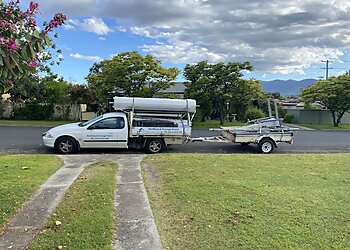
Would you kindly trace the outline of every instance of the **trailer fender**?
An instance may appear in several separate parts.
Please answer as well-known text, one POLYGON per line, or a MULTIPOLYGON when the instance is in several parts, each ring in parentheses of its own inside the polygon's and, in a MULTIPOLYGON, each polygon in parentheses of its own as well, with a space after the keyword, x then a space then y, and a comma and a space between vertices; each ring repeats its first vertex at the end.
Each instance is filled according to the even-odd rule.
POLYGON ((262 139, 267 138, 271 140, 274 144, 275 148, 277 148, 277 144, 275 140, 269 136, 265 135, 266 136, 261 136, 256 140, 256 144, 259 144, 262 139))

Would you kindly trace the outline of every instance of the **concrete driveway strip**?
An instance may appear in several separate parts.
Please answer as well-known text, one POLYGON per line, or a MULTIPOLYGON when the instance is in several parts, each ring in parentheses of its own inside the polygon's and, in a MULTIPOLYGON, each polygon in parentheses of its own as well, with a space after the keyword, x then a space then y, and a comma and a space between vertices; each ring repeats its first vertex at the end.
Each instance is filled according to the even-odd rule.
POLYGON ((36 235, 42 228, 48 217, 53 211, 67 190, 82 171, 85 166, 93 162, 82 164, 78 159, 72 158, 64 157, 65 164, 43 184, 37 192, 12 220, 8 224, 5 229, 5 234, 0 237, 0 249, 25 249, 36 235))
POLYGON ((116 235, 114 245, 114 249, 122 250, 131 249, 140 249, 155 250, 162 249, 158 232, 155 224, 141 173, 140 162, 143 156, 141 155, 123 155, 118 161, 118 166, 117 187, 115 207, 116 217, 116 235))

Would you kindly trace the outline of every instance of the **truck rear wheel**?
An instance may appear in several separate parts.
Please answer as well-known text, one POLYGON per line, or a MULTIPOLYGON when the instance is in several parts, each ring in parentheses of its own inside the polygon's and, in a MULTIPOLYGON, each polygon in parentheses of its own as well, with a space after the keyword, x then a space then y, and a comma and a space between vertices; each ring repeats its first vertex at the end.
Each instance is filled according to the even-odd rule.
POLYGON ((162 152, 165 148, 165 144, 163 139, 148 139, 146 143, 145 148, 147 152, 153 154, 162 152))
POLYGON ((275 146, 274 142, 270 139, 269 138, 265 138, 263 139, 259 142, 258 147, 259 151, 264 154, 268 154, 272 153, 275 147, 275 146))

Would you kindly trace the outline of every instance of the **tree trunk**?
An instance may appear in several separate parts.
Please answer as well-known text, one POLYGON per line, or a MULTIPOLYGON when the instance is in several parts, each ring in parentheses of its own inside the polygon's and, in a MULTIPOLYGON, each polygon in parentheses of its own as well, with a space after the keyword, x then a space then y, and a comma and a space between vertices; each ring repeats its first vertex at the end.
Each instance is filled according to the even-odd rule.
POLYGON ((332 117, 333 119, 333 123, 334 127, 338 127, 340 123, 342 118, 346 111, 343 111, 345 110, 339 112, 333 111, 331 110, 332 117))
POLYGON ((219 119, 220 121, 220 125, 224 125, 224 123, 226 119, 226 108, 225 101, 223 100, 219 102, 219 106, 217 112, 218 110, 219 119))
POLYGON ((340 113, 339 111, 336 122, 336 127, 338 127, 341 122, 341 120, 343 116, 345 113, 345 111, 341 111, 340 113))
POLYGON ((330 110, 332 111, 331 112, 333 120, 333 124, 336 128, 338 126, 337 123, 337 121, 335 111, 330 110))
POLYGON ((225 116, 224 112, 220 112, 219 116, 220 124, 220 125, 224 125, 225 120, 225 116))

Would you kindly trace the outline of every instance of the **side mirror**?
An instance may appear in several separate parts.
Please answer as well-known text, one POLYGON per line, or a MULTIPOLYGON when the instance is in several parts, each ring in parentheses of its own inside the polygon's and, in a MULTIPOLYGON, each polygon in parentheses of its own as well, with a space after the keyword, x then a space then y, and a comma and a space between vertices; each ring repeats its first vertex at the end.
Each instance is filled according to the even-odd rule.
POLYGON ((91 125, 91 126, 86 129, 88 130, 92 130, 97 128, 95 125, 91 125))

